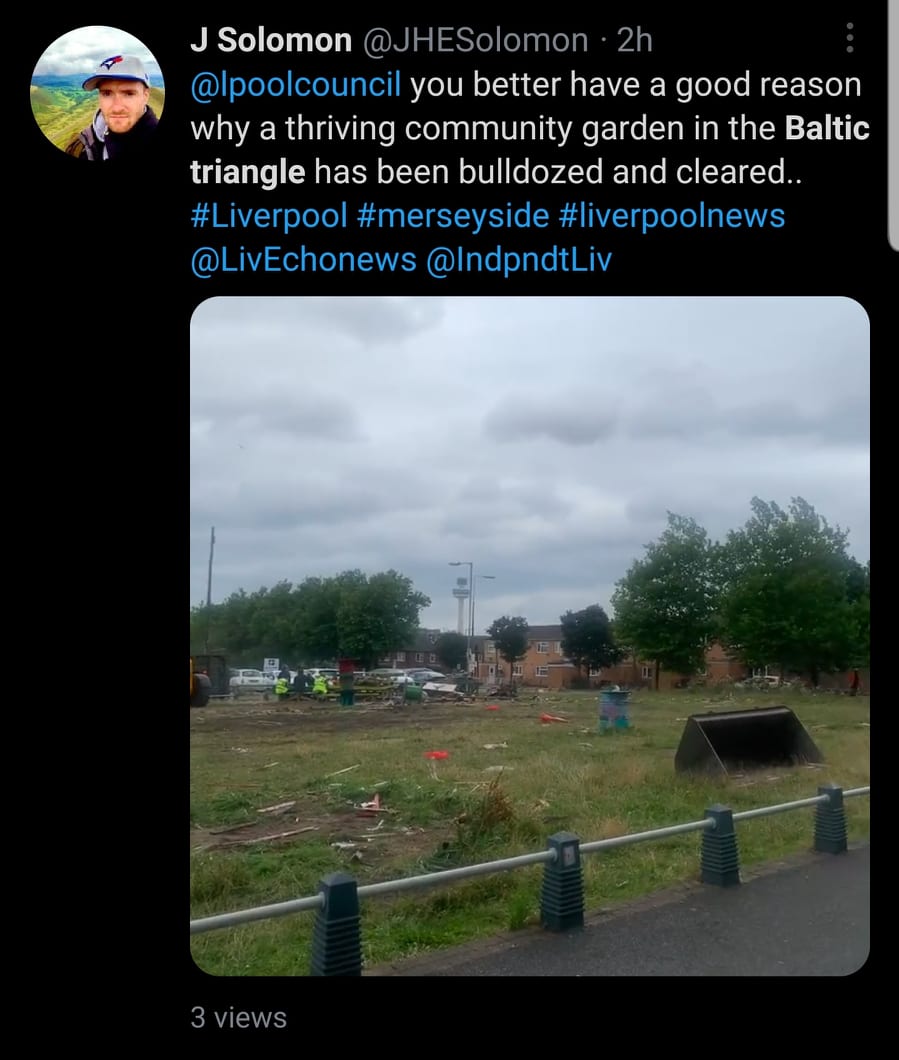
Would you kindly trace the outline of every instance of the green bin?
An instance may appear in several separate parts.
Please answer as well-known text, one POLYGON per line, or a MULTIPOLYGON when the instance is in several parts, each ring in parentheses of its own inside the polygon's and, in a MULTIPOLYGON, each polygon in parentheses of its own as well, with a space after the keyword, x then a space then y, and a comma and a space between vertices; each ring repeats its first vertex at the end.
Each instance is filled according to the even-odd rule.
POLYGON ((602 690, 599 696, 599 732, 607 731, 612 728, 619 729, 626 729, 630 726, 629 713, 629 692, 617 690, 602 690))

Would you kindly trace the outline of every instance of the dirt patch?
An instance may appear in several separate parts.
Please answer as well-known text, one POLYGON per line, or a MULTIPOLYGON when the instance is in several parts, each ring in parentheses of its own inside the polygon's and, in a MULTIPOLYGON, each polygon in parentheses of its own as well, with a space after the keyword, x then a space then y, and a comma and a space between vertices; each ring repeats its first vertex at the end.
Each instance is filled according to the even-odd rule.
POLYGON ((208 829, 190 828, 190 848, 192 853, 234 850, 266 850, 313 839, 334 845, 346 862, 347 868, 357 872, 361 866, 381 865, 396 858, 423 858, 431 856, 440 845, 454 833, 453 825, 424 828, 401 824, 388 806, 378 810, 364 809, 357 805, 327 808, 313 795, 304 795, 287 803, 274 813, 261 813, 252 820, 235 825, 208 829))
MULTIPOLYGON (((409 863, 409 859, 430 858, 457 835, 455 821, 446 821, 423 829, 405 825, 387 804, 378 812, 366 812, 353 805, 333 805, 323 794, 302 793, 289 800, 293 805, 270 814, 258 812, 252 819, 237 825, 207 829, 190 828, 190 848, 193 853, 262 850, 319 840, 338 845, 348 871, 358 874, 364 866, 390 867, 391 861, 409 863)), ((262 696, 212 701, 207 707, 190 710, 190 726, 192 734, 225 734, 239 746, 250 746, 259 734, 325 733, 374 732, 395 728, 431 730, 464 723, 485 715, 486 701, 412 703, 397 705, 387 702, 366 702, 345 708, 334 702, 323 703, 296 699, 283 704, 262 696)), ((503 703, 503 710, 534 714, 533 703, 503 703)))

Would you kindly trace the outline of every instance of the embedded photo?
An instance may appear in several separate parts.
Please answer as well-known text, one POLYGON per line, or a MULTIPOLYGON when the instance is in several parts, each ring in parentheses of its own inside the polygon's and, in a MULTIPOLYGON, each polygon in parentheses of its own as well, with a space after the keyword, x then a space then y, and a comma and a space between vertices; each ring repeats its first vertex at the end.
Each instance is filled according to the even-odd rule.
MULTIPOLYGON (((192 958, 198 969, 219 976, 442 974, 852 974, 868 957, 867 917, 843 922, 833 937, 801 946, 648 947, 585 952, 567 969, 543 972, 526 940, 580 928, 599 910, 619 912, 670 888, 727 889, 780 859, 853 850, 869 829, 869 323, 860 304, 840 297, 624 297, 620 298, 222 297, 199 304, 190 327, 190 866, 192 958), (459 964, 469 943, 494 941, 492 955, 459 964)), ((671 930, 691 932, 687 915, 671 930)))

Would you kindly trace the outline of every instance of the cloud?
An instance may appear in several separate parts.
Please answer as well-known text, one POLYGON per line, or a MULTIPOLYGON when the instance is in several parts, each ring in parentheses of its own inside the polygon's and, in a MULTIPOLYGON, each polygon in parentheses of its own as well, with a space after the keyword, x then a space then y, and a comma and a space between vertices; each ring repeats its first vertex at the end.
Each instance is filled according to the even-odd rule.
POLYGON ((484 430, 487 437, 502 444, 526 441, 537 443, 545 439, 567 446, 588 446, 610 437, 615 430, 617 417, 613 409, 595 405, 581 393, 570 392, 545 395, 538 398, 530 395, 504 398, 502 402, 487 413, 484 423, 484 430))
POLYGON ((346 569, 400 570, 434 601, 421 620, 434 627, 455 628, 454 560, 473 561, 476 573, 496 576, 478 583, 478 615, 488 623, 500 613, 521 613, 534 623, 557 622, 560 612, 597 602, 607 607, 615 582, 665 528, 667 510, 693 517, 716 539, 746 522, 754 494, 784 504, 802 495, 831 522, 850 528, 851 551, 866 560, 869 534, 869 338, 867 317, 856 303, 843 298, 297 298, 213 298, 197 308, 191 326, 191 602, 205 597, 210 526, 217 527, 213 596, 346 569))

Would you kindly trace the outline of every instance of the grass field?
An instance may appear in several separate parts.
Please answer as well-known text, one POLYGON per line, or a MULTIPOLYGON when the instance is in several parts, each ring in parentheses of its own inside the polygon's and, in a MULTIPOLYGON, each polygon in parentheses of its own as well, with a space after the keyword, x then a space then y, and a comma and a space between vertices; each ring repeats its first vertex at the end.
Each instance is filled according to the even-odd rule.
MULTIPOLYGON (((583 842, 699 820, 714 802, 737 811, 811 797, 829 780, 847 789, 869 784, 869 699, 794 691, 723 691, 635 692, 630 701, 630 729, 599 733, 597 693, 521 691, 518 699, 394 707, 373 703, 350 708, 306 702, 224 701, 190 713, 190 860, 191 917, 197 918, 316 894, 322 876, 340 870, 354 874, 360 885, 542 850, 549 835, 564 830, 578 834, 583 842), (824 763, 698 776, 675 773, 674 757, 689 714, 776 705, 791 707, 823 755, 824 763), (567 719, 541 723, 542 713, 567 719), (429 751, 446 751, 440 760, 427 757, 429 751)), ((362 900, 363 957, 368 966, 539 923, 540 865, 428 889, 362 900)), ((308 976, 314 912, 302 913, 190 937, 194 960, 203 971, 222 976, 308 976)), ((584 882, 587 910, 611 906, 699 876, 700 835, 690 834, 584 855, 584 882)), ((736 823, 741 866, 747 867, 811 848, 814 809, 802 809, 736 823)), ((850 842, 868 838, 870 799, 862 796, 845 803, 850 842)))

